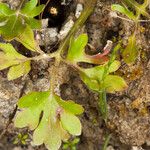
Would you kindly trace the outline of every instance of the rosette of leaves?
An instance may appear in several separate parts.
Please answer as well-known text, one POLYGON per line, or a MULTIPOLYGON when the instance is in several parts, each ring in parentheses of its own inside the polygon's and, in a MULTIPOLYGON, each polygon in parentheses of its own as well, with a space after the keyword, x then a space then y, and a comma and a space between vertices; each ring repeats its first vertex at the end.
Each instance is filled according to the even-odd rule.
MULTIPOLYGON (((140 4, 135 0, 123 0, 122 3, 122 5, 118 4, 113 4, 111 7, 112 10, 115 11, 116 11, 126 16, 127 18, 126 20, 134 22, 137 27, 141 25, 139 23, 147 20, 140 20, 141 18, 141 16, 143 16, 149 19, 150 19, 150 16, 148 12, 147 11, 147 7, 149 6, 150 2, 149 0, 144 0, 142 4, 140 4)), ((133 34, 128 38, 128 42, 127 46, 123 49, 123 53, 122 54, 124 61, 128 64, 129 64, 133 63, 136 59, 138 55, 139 46, 137 45, 136 40, 139 40, 137 39, 136 38, 136 33, 138 29, 139 28, 135 28, 135 30, 133 34)))
POLYGON ((6 41, 7 40, 11 40, 16 37, 23 32, 27 25, 32 29, 39 29, 41 26, 41 21, 35 19, 34 17, 38 15, 43 11, 44 7, 44 5, 42 5, 36 6, 38 2, 38 0, 30 0, 29 2, 25 3, 23 7, 22 6, 24 1, 22 1, 18 8, 15 10, 10 9, 8 5, 5 3, 0 2, 0 33, 6 41))

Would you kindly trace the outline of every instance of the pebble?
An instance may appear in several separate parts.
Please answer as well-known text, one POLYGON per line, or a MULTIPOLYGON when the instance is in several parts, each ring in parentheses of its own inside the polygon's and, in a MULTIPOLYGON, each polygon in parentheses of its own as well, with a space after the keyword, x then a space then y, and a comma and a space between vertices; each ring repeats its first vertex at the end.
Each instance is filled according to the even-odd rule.
POLYGON ((72 18, 70 18, 64 25, 60 31, 58 35, 58 39, 63 40, 61 39, 65 38, 68 33, 74 24, 74 22, 72 18))
POLYGON ((142 147, 134 146, 133 145, 131 150, 144 150, 142 147))
POLYGON ((79 17, 81 14, 83 10, 83 5, 80 3, 78 3, 76 8, 75 17, 78 18, 79 18, 79 17))
POLYGON ((108 150, 116 150, 112 147, 114 146, 109 146, 105 149, 108 150))

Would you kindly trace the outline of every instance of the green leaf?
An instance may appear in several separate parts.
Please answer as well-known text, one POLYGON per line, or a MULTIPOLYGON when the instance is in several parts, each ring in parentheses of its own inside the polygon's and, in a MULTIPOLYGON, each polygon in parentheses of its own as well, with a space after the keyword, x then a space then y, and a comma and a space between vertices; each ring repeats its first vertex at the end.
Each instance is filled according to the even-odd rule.
POLYGON ((8 79, 8 80, 12 80, 20 77, 29 73, 30 69, 31 71, 30 61, 26 60, 27 58, 24 56, 18 53, 11 44, 0 43, 0 50, 3 50, 1 51, 0 52, 0 70, 6 69, 6 68, 10 67, 10 68, 7 75, 8 79))
POLYGON ((100 85, 99 87, 99 83, 96 79, 92 79, 85 74, 84 72, 80 72, 80 77, 85 84, 86 84, 88 88, 94 91, 99 91, 100 85))
POLYGON ((12 39, 23 31, 25 27, 25 24, 22 24, 22 19, 21 17, 16 15, 15 13, 14 15, 8 16, 6 16, 6 20, 7 20, 6 24, 4 26, 0 26, 0 34, 7 40, 12 40, 12 39))
POLYGON ((95 55, 87 55, 85 52, 85 48, 88 42, 88 38, 87 34, 81 34, 75 39, 71 38, 70 43, 70 45, 67 56, 67 60, 74 64, 77 64, 79 62, 83 62, 95 64, 103 64, 108 61, 108 57, 104 55, 107 55, 107 53, 109 53, 109 51, 105 54, 105 51, 104 54, 99 53, 95 55))
POLYGON ((18 107, 21 108, 36 107, 41 103, 47 100, 50 95, 50 92, 48 91, 44 92, 32 92, 26 95, 21 98, 20 99, 18 103, 18 107))
POLYGON ((40 122, 40 126, 39 124, 38 129, 35 130, 33 134, 33 141, 35 145, 40 145, 44 143, 47 148, 47 149, 52 150, 58 150, 60 148, 61 144, 61 140, 63 139, 67 139, 65 138, 68 137, 67 133, 61 126, 60 122, 58 121, 57 121, 54 123, 49 122, 49 123, 46 122, 46 118, 44 123, 44 118, 42 124, 40 122), (66 137, 64 138, 63 137, 62 135, 66 135, 66 137))
POLYGON ((15 126, 18 127, 22 128, 27 126, 32 130, 34 130, 33 137, 33 141, 35 145, 40 145, 44 143, 48 149, 53 150, 58 150, 61 144, 62 139, 63 141, 67 140, 69 138, 68 133, 69 132, 70 134, 77 135, 81 134, 81 124, 77 117, 74 115, 83 112, 83 108, 80 106, 72 102, 68 101, 64 101, 60 98, 57 96, 52 94, 48 91, 46 92, 33 92, 26 95, 21 98, 18 103, 18 107, 22 110, 17 115, 15 121, 15 126), (66 125, 65 120, 67 116, 67 122, 70 123, 66 125), (73 109, 70 108, 72 107, 73 109), (77 126, 74 125, 76 124, 77 126))
MULTIPOLYGON (((103 79, 102 78, 104 73, 105 67, 107 66, 107 62, 106 64, 97 66, 92 68, 84 69, 82 67, 81 71, 85 73, 90 79, 98 79, 99 81, 103 79)), ((120 66, 120 62, 119 61, 115 61, 109 66, 109 70, 108 73, 111 73, 117 71, 120 66)))
POLYGON ((75 40, 71 39, 73 40, 71 41, 70 46, 68 52, 67 59, 71 61, 78 62, 84 61, 84 56, 85 54, 84 49, 87 44, 88 40, 88 38, 87 34, 83 34, 79 35, 79 37, 75 40))
POLYGON ((24 18, 26 22, 31 28, 32 29, 40 29, 41 27, 41 21, 38 20, 34 18, 24 18))
POLYGON ((2 70, 11 66, 19 64, 22 60, 26 58, 26 57, 20 54, 15 50, 11 44, 8 44, 0 43, 0 50, 2 50, 0 53, 0 70, 2 70))
MULTIPOLYGON (((82 80, 91 90, 95 91, 99 91, 100 89, 100 85, 102 81, 104 74, 105 70, 105 66, 106 68, 108 64, 107 62, 106 64, 97 66, 92 68, 84 69, 82 67, 80 74, 80 76, 82 80)), ((115 60, 116 61, 113 61, 110 65, 108 69, 108 73, 105 75, 109 75, 107 74, 117 71, 120 66, 120 62, 115 60)))
POLYGON ((15 12, 15 11, 10 9, 8 5, 5 3, 0 2, 0 16, 9 16, 10 14, 10 16, 14 14, 15 12))
POLYGON ((104 65, 100 65, 102 66, 98 66, 91 68, 86 69, 82 69, 82 73, 83 72, 91 79, 96 79, 101 80, 104 72, 104 65))
POLYGON ((16 37, 16 40, 23 44, 26 48, 32 51, 40 51, 40 49, 38 45, 34 39, 34 34, 31 28, 27 25, 24 31, 25 32, 23 32, 16 37))
POLYGON ((18 65, 12 66, 9 70, 7 76, 8 80, 13 80, 22 76, 28 74, 31 69, 30 62, 31 61, 27 61, 23 63, 21 63, 18 65))
POLYGON ((110 73, 114 72, 118 70, 121 64, 120 65, 120 61, 115 60, 110 64, 109 69, 109 73, 110 73))
POLYGON ((100 82, 98 81, 101 81, 104 73, 104 65, 100 65, 102 66, 97 66, 92 68, 84 69, 82 67, 80 74, 80 76, 82 80, 91 90, 95 91, 99 91, 100 87, 100 82))
POLYGON ((39 15, 44 9, 45 5, 41 4, 43 5, 36 6, 38 2, 37 0, 30 0, 30 1, 26 3, 24 7, 20 10, 21 14, 25 15, 24 16, 23 18, 26 23, 27 24, 33 29, 37 29, 41 28, 41 21, 34 19, 34 17, 39 15))
POLYGON ((62 147, 63 150, 67 150, 69 148, 69 144, 68 143, 64 143, 62 147))
POLYGON ((76 115, 79 115, 83 113, 84 111, 83 107, 81 105, 77 104, 74 102, 70 100, 66 101, 64 101, 61 99, 59 98, 61 97, 55 96, 55 98, 56 98, 59 105, 66 110, 76 115))
POLYGON ((122 6, 118 4, 113 4, 112 6, 111 4, 111 8, 113 11, 117 11, 125 15, 129 18, 135 20, 136 18, 133 13, 134 12, 129 11, 127 8, 122 6))
POLYGON ((109 73, 115 72, 119 67, 121 62, 115 61, 113 62, 112 62, 108 69, 108 70, 105 74, 105 70, 107 66, 108 68, 107 64, 87 69, 81 69, 80 76, 82 80, 88 87, 94 91, 100 92, 102 88, 106 89, 106 91, 110 93, 114 93, 116 91, 120 91, 124 90, 127 86, 125 81, 121 77, 114 75, 109 75, 109 73))
POLYGON ((150 15, 146 12, 147 10, 148 5, 149 7, 149 0, 144 0, 143 3, 144 4, 139 4, 137 1, 133 0, 124 0, 124 1, 127 5, 128 6, 135 9, 136 13, 136 16, 138 20, 140 16, 142 13, 142 15, 147 17, 150 18, 150 15))
POLYGON ((27 13, 27 15, 31 17, 35 17, 39 15, 44 9, 45 5, 42 5, 35 7, 32 11, 27 13))
POLYGON ((81 124, 78 118, 72 114, 66 111, 64 111, 61 115, 61 121, 63 128, 67 130, 70 134, 75 135, 76 135, 76 136, 81 134, 81 124))
POLYGON ((124 61, 128 64, 132 63, 136 60, 138 53, 138 49, 136 45, 136 38, 134 34, 130 36, 128 40, 128 44, 125 49, 124 49, 122 54, 124 61))
POLYGON ((79 143, 80 139, 81 138, 75 138, 72 142, 73 145, 75 145, 79 143))
POLYGON ((2 16, 0 16, 0 27, 6 25, 8 20, 7 19, 6 17, 2 16))
POLYGON ((142 4, 140 4, 134 0, 123 0, 124 5, 125 5, 124 7, 118 4, 113 4, 111 7, 111 8, 113 11, 117 11, 125 15, 129 18, 136 22, 139 20, 141 15, 146 16, 148 18, 150 18, 150 16, 147 12, 147 8, 149 5, 149 0, 144 0, 144 3, 142 4), (136 13, 135 14, 126 7, 129 7, 135 10, 136 13))
POLYGON ((0 18, 2 21, 0 25, 0 34, 6 39, 4 40, 9 40, 9 41, 15 38, 15 37, 19 35, 26 29, 26 25, 29 25, 32 29, 36 29, 41 27, 41 21, 37 20, 32 17, 34 17, 38 15, 43 11, 44 7, 44 5, 41 5, 36 7, 38 1, 36 0, 32 0, 28 2, 27 2, 23 8, 22 9, 12 10, 5 4, 4 3, 0 3, 0 18))
POLYGON ((30 0, 30 1, 26 3, 24 7, 21 9, 21 13, 23 14, 27 14, 33 10, 36 6, 38 4, 38 0, 30 0))
POLYGON ((121 76, 113 75, 109 75, 107 76, 106 76, 103 82, 103 86, 106 90, 108 93, 113 93, 117 91, 121 91, 127 88, 127 85, 123 78, 119 77, 121 76))

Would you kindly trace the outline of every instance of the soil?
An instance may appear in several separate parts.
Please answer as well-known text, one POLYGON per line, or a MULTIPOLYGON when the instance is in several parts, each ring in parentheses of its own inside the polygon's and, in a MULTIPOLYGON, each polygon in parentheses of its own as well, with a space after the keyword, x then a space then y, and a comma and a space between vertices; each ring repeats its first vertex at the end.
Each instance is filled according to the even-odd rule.
MULTIPOLYGON (((78 73, 73 69, 62 63, 59 67, 58 80, 56 83, 56 93, 64 99, 70 99, 80 104, 85 108, 85 112, 80 118, 82 123, 83 129, 82 135, 80 137, 80 141, 77 146, 77 150, 102 150, 102 146, 104 143, 105 135, 111 134, 111 138, 108 145, 107 150, 150 150, 150 76, 150 63, 149 59, 150 53, 149 49, 150 47, 150 23, 149 22, 141 24, 144 29, 143 33, 138 33, 137 35, 139 40, 137 41, 140 46, 140 53, 134 65, 128 66, 123 61, 120 69, 115 73, 124 77, 128 84, 128 89, 124 91, 113 94, 108 94, 107 98, 109 110, 108 120, 106 124, 102 118, 97 104, 98 98, 97 94, 89 90, 79 77, 78 73)), ((7 81, 7 70, 0 71, 0 129, 1 133, 5 130, 5 134, 0 137, 0 150, 47 150, 44 146, 37 147, 33 146, 31 141, 32 133, 26 129, 17 129, 9 121, 9 118, 15 109, 18 98, 23 94, 25 94, 31 91, 45 91, 49 89, 49 83, 51 72, 51 66, 53 65, 53 61, 43 60, 32 62, 32 69, 28 75, 12 81, 7 81), (23 135, 28 133, 28 138, 26 144, 24 145, 20 143, 16 144, 13 143, 19 133, 23 134, 23 135), (6 125, 9 122, 9 126, 6 131, 6 125)), ((106 44, 107 40, 112 40, 114 46, 118 39, 123 39, 124 46, 126 43, 128 38, 131 34, 134 26, 131 22, 112 17, 110 8, 111 4, 117 3, 121 2, 118 0, 98 0, 93 13, 88 19, 80 33, 86 31, 89 37, 89 42, 95 49, 91 51, 87 50, 88 52, 93 54, 99 52, 106 44)), ((48 53, 57 49, 59 41, 59 30, 61 30, 60 25, 58 26, 50 28, 45 26, 43 30, 35 33, 35 36, 41 45, 44 51, 48 53), (42 45, 42 40, 47 42, 42 45)), ((79 1, 75 0, 70 2, 70 12, 66 17, 63 24, 61 26, 71 18, 72 20, 76 8, 76 4, 80 2, 84 3, 84 1, 79 1)), ((0 1, 8 3, 12 8, 16 8, 19 3, 19 0, 15 1, 5 0, 0 0, 0 1)), ((19 46, 18 43, 13 42, 14 46, 19 46)), ((150 6, 148 11, 150 12, 150 6)))

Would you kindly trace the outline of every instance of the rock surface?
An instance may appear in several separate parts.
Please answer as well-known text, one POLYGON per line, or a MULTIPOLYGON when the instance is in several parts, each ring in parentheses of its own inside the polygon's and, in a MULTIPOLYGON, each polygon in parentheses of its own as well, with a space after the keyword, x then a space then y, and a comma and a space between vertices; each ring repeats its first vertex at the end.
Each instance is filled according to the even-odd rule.
MULTIPOLYGON (((125 92, 108 95, 109 115, 107 124, 104 123, 101 117, 97 103, 98 98, 96 94, 90 91, 83 83, 74 69, 66 66, 65 64, 61 64, 56 88, 55 91, 64 99, 70 99, 80 104, 82 104, 85 109, 84 113, 81 117, 83 128, 83 132, 80 138, 80 142, 77 147, 78 150, 101 150, 104 140, 104 135, 107 133, 111 133, 112 137, 109 143, 107 150, 150 150, 150 140, 150 114, 149 110, 150 104, 150 95, 149 91, 150 87, 150 80, 149 76, 150 72, 149 52, 150 40, 150 25, 145 23, 145 34, 137 35, 142 39, 138 41, 147 57, 143 58, 139 57, 135 65, 130 67, 124 64, 117 73, 125 78, 128 83, 129 87, 125 92)), ((41 60, 43 61, 33 62, 31 72, 26 76, 13 81, 7 81, 6 74, 7 70, 0 72, 0 131, 4 130, 9 117, 14 110, 20 94, 23 89, 23 95, 31 91, 44 91, 48 90, 50 85, 49 81, 51 76, 51 68, 54 63, 47 60, 41 60), (26 83, 25 90, 23 88, 26 83)), ((112 38, 124 38, 124 44, 126 44, 128 36, 131 34, 132 24, 115 18, 112 18, 110 14, 110 4, 119 2, 116 0, 99 0, 93 14, 89 19, 85 27, 89 36, 89 43, 96 48, 91 53, 99 52, 105 45, 107 40, 112 40, 112 38)), ((4 136, 0 141, 0 150, 45 150, 44 146, 38 147, 32 146, 31 135, 27 129, 19 130, 14 128, 12 123, 4 136), (25 146, 21 144, 15 145, 13 143, 14 139, 17 137, 18 133, 26 134, 28 131, 29 135, 29 140, 25 146)), ((44 34, 44 37, 49 45, 54 42, 57 42, 57 29, 51 34, 53 29, 45 29, 42 34, 44 34)), ((20 0, 11 1, 9 0, 1 0, 2 2, 6 2, 11 5, 12 8, 16 8, 19 4, 20 0)))

